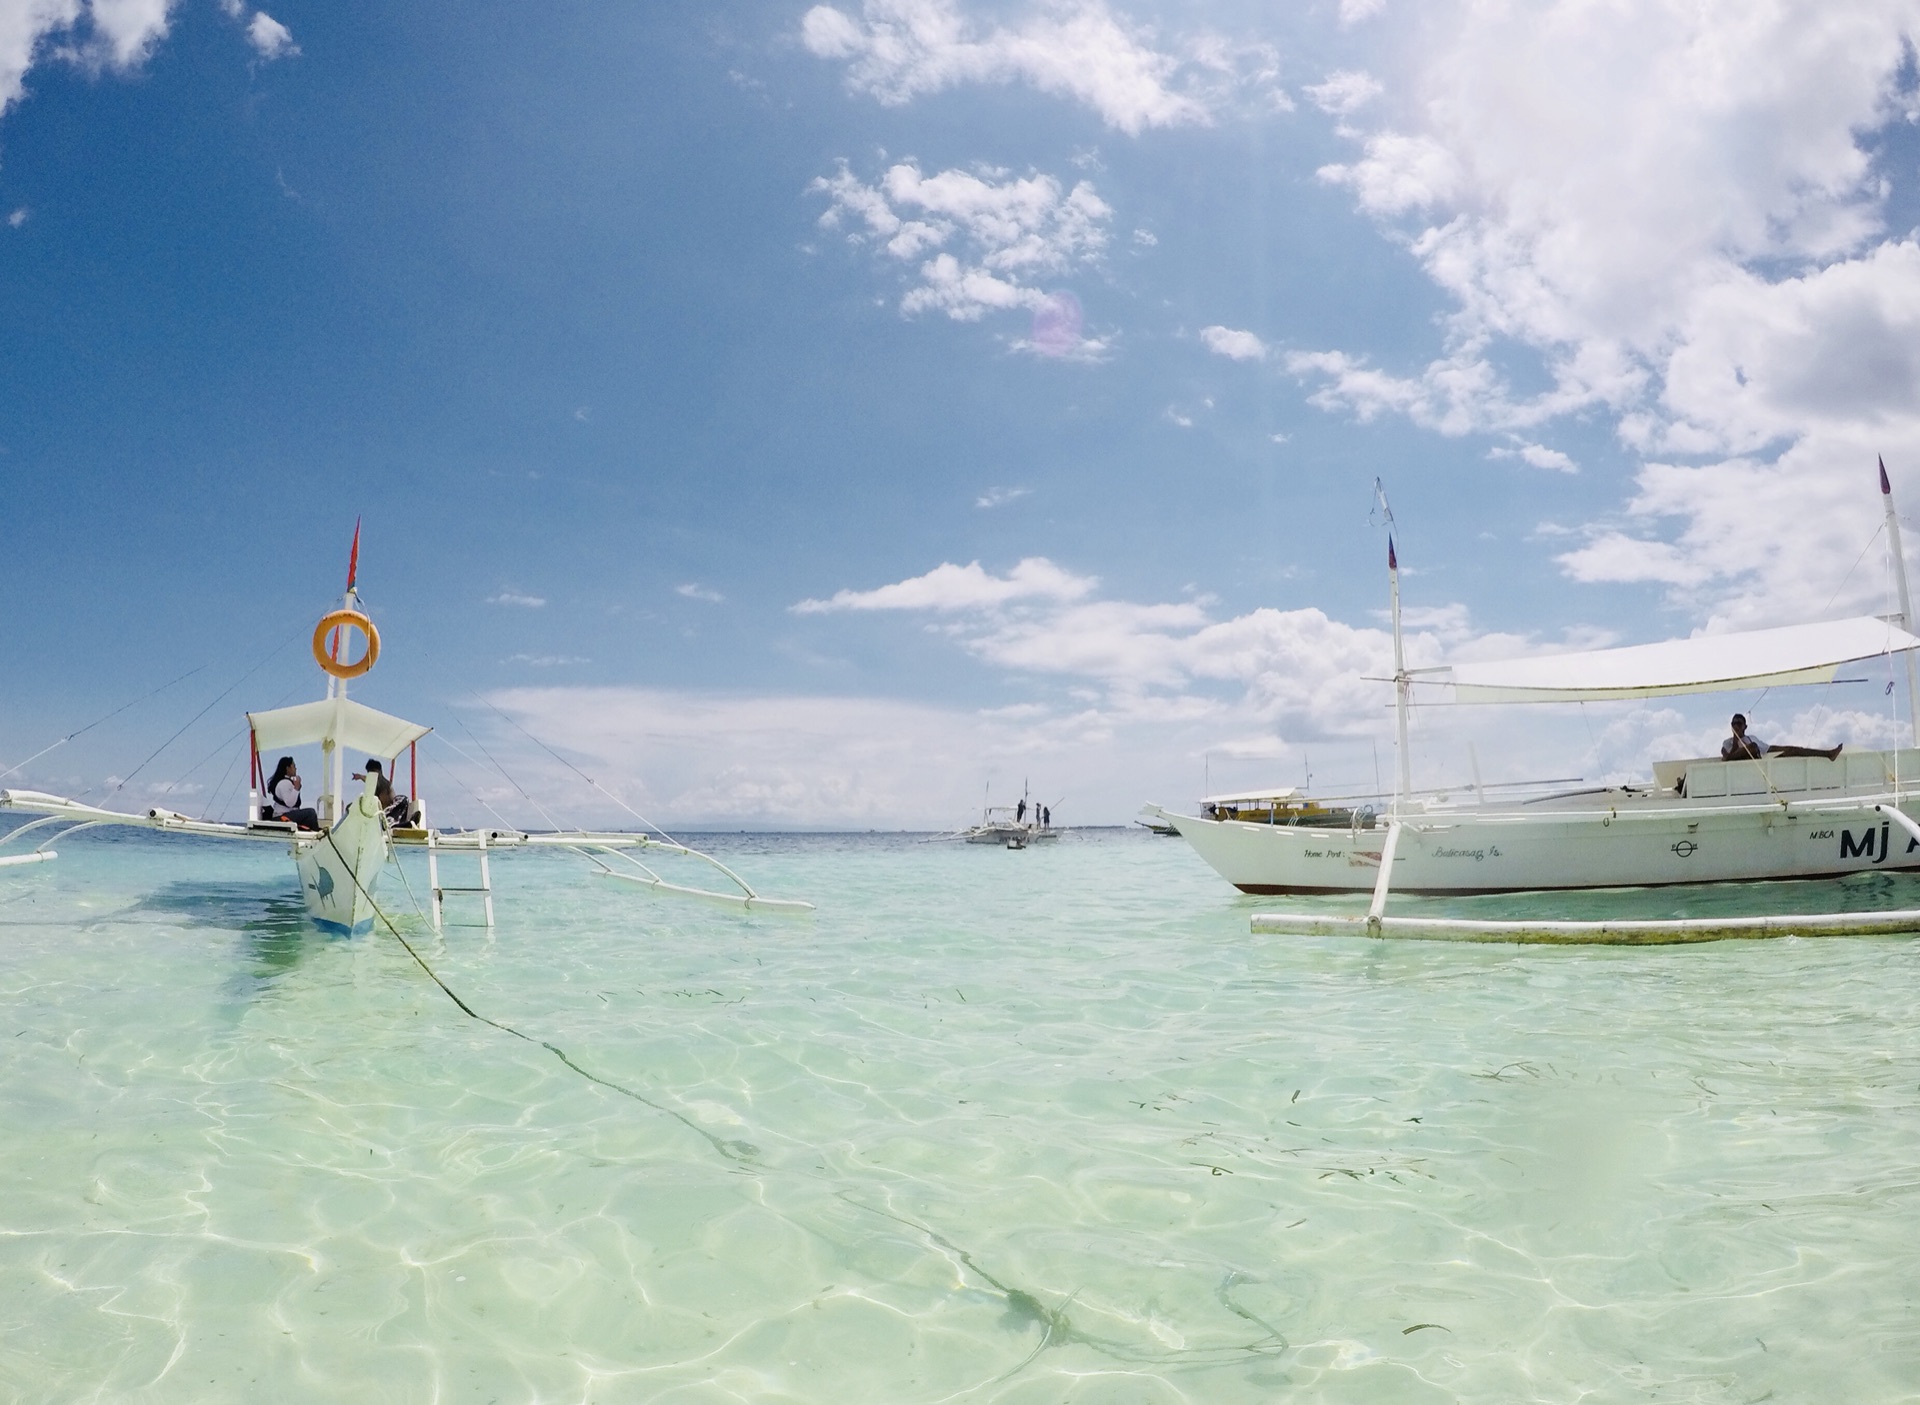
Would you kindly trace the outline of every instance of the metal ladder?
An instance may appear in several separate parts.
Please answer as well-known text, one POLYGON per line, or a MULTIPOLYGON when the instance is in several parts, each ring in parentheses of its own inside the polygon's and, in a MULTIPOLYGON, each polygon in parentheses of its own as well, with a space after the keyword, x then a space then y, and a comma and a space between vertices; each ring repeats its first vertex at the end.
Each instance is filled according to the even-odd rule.
POLYGON ((475 886, 442 885, 439 880, 437 835, 430 828, 427 838, 429 881, 431 892, 431 915, 435 931, 443 930, 443 897, 450 893, 477 893, 483 895, 486 928, 493 929, 495 922, 486 831, 481 831, 478 836, 479 885, 475 886))

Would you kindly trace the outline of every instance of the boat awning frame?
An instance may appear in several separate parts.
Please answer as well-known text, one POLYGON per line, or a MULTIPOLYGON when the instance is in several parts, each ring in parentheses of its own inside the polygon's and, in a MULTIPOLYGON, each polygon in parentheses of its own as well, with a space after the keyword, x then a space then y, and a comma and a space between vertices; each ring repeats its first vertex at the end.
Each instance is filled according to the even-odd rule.
POLYGON ((336 697, 273 710, 247 714, 257 748, 264 753, 297 746, 318 744, 381 758, 393 758, 433 729, 386 713, 347 698, 336 697))
POLYGON ((1206 805, 1228 804, 1252 802, 1288 802, 1300 799, 1299 787, 1283 787, 1218 794, 1202 797, 1199 803, 1206 805))
POLYGON ((1612 649, 1531 657, 1497 662, 1454 664, 1440 681, 1452 684, 1455 703, 1584 702, 1642 699, 1794 684, 1829 684, 1844 664, 1920 648, 1920 638, 1878 617, 1857 617, 1842 620, 1688 638, 1612 649))

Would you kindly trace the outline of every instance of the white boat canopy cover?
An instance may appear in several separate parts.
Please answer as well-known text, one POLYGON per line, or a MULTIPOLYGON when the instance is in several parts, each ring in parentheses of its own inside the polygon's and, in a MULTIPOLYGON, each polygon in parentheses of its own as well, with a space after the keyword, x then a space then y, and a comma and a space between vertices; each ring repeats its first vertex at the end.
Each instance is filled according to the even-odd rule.
POLYGON ((1688 638, 1627 647, 1482 663, 1458 663, 1448 669, 1457 703, 1502 703, 1639 699, 1775 685, 1831 682, 1842 664, 1920 648, 1920 638, 1877 617, 1858 618, 1688 638))
POLYGON ((333 698, 262 712, 247 713, 257 748, 264 753, 301 745, 322 744, 379 758, 392 758, 433 729, 377 710, 346 698, 333 698))
POLYGON ((1200 803, 1206 805, 1279 801, 1288 801, 1300 795, 1297 787, 1279 787, 1265 789, 1219 794, 1203 797, 1200 803))

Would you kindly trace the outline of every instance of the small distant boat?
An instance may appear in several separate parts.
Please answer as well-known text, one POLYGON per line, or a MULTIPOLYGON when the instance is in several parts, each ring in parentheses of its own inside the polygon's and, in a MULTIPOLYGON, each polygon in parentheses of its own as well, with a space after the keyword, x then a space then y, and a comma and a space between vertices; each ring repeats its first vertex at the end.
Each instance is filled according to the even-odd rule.
POLYGON ((962 831, 959 837, 969 844, 1000 845, 1011 847, 1025 847, 1028 843, 1056 841, 1062 832, 1033 820, 1016 819, 1014 807, 990 807, 984 813, 982 822, 962 831))
POLYGON ((45 792, 0 789, 0 808, 41 816, 0 837, 0 845, 13 844, 44 828, 59 825, 32 850, 0 855, 0 867, 55 859, 54 841, 97 826, 133 827, 206 838, 288 844, 308 916, 322 930, 351 935, 370 931, 377 913, 373 892, 397 845, 427 849, 433 924, 441 926, 443 893, 483 896, 488 927, 494 925, 489 855, 505 849, 560 848, 586 856, 603 874, 656 890, 728 903, 756 910, 811 911, 809 902, 763 898, 725 864, 692 848, 639 833, 572 831, 529 834, 508 828, 444 832, 426 828, 419 800, 416 745, 432 728, 373 709, 348 697, 348 683, 370 671, 380 656, 380 634, 355 592, 360 531, 356 527, 343 604, 323 615, 312 635, 313 656, 328 680, 326 696, 314 702, 247 714, 251 787, 244 823, 199 819, 157 807, 142 813, 118 812, 45 792), (311 809, 318 828, 302 828, 289 819, 274 819, 261 755, 317 744, 321 749, 320 791, 311 809), (704 860, 740 889, 721 893, 668 882, 632 855, 645 849, 704 860), (407 814, 388 815, 377 790, 379 775, 369 768, 357 793, 348 790, 348 756, 383 758, 384 773, 394 778, 399 757, 408 756, 413 797, 407 814), (477 856, 479 885, 453 886, 439 882, 439 856, 462 851, 477 856), (362 638, 360 658, 342 657, 356 631, 362 638))
POLYGON ((1057 841, 1063 831, 1051 825, 1051 808, 1033 803, 1023 787, 1023 799, 1015 806, 984 805, 982 821, 951 836, 969 844, 990 845, 1024 849, 1028 844, 1057 841))

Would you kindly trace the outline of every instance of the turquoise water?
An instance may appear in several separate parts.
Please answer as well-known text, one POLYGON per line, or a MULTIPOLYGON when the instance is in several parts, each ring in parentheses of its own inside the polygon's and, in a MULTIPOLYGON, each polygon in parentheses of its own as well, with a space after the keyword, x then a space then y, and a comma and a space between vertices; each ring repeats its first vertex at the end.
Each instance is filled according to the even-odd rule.
MULTIPOLYGON (((724 837, 709 842, 769 893, 813 898, 815 918, 746 917, 595 881, 568 855, 498 859, 499 927, 427 929, 390 873, 380 894, 424 957, 475 1010, 548 1042, 622 1092, 587 1080, 546 1049, 464 1017, 389 936, 330 939, 305 925, 282 853, 145 837, 80 836, 51 864, 1 873, 0 1397, 16 1400, 1016 1402, 1913 1400, 1920 1397, 1920 947, 1910 940, 1793 940, 1660 949, 1525 949, 1249 936, 1248 915, 1275 902, 1233 895, 1178 841, 1091 831, 1024 853, 885 837, 724 837)), ((1920 890, 1885 880, 1771 889, 1774 905, 1920 904, 1920 890)))

